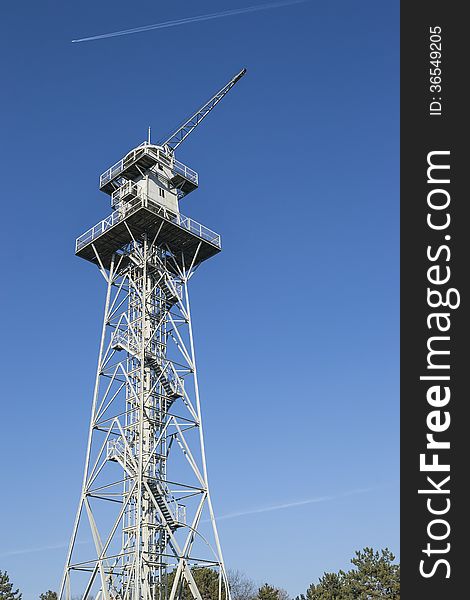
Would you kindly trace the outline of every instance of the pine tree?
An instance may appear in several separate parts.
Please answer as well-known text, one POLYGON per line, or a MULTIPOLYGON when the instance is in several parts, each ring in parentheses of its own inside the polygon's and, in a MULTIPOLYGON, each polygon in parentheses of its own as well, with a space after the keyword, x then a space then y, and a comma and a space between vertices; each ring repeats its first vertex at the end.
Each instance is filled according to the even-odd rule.
POLYGON ((300 596, 295 600, 400 600, 400 566, 394 563, 395 557, 387 548, 377 553, 371 548, 366 548, 362 551, 357 551, 351 562, 356 568, 347 572, 341 571, 337 573, 325 573, 317 585, 311 584, 306 593, 300 596))
POLYGON ((47 592, 40 594, 40 600, 57 600, 57 593, 50 590, 47 591, 47 592))
POLYGON ((13 585, 14 584, 10 583, 9 577, 6 571, 4 572, 0 571, 0 600, 21 600, 22 596, 18 589, 15 591, 13 591, 13 585))
POLYGON ((307 600, 346 600, 347 596, 345 590, 344 581, 345 573, 341 571, 338 574, 334 573, 325 573, 320 580, 318 585, 312 584, 310 586, 307 590, 305 598, 307 600))
POLYGON ((400 600, 400 569, 399 565, 393 564, 395 558, 388 548, 376 553, 372 548, 366 548, 362 551, 356 551, 356 557, 351 560, 352 564, 357 568, 352 570, 347 573, 347 588, 352 597, 361 600, 380 600, 384 599, 396 600, 400 600))
POLYGON ((257 598, 259 600, 279 600, 279 590, 265 583, 258 591, 257 598))

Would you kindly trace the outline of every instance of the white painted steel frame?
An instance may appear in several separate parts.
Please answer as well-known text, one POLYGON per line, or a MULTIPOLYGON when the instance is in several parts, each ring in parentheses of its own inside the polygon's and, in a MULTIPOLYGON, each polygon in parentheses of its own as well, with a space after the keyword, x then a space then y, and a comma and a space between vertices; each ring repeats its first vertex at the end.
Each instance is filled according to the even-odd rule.
POLYGON ((216 93, 190 117, 185 122, 179 126, 177 130, 164 138, 160 143, 162 146, 170 148, 173 153, 178 147, 193 131, 223 98, 246 73, 246 69, 244 68, 236 75, 216 93))
POLYGON ((190 266, 175 258, 168 249, 158 245, 158 233, 155 239, 134 239, 124 255, 114 255, 109 271, 104 269, 95 247, 95 254, 107 286, 104 314, 81 494, 59 593, 59 600, 70 600, 77 595, 85 600, 93 594, 96 600, 174 600, 181 596, 183 584, 188 587, 194 600, 202 600, 191 569, 207 566, 219 572, 219 600, 231 600, 209 489, 188 288, 188 282, 194 273, 198 249, 190 266), (206 537, 202 516, 205 511, 209 517, 211 540, 206 537), (113 516, 109 506, 115 507, 113 516))

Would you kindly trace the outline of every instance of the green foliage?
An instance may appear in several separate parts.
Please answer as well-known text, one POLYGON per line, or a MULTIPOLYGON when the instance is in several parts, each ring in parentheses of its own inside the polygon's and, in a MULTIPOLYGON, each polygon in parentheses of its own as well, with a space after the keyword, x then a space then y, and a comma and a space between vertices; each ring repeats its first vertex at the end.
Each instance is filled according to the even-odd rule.
MULTIPOLYGON (((349 572, 326 573, 320 578, 318 584, 311 584, 304 594, 299 595, 295 600, 400 600, 400 566, 394 563, 395 557, 387 548, 379 552, 367 547, 357 552, 351 562, 354 567, 349 572)), ((230 572, 228 576, 234 600, 290 600, 286 590, 276 588, 266 583, 256 591, 254 583, 239 572, 230 572)), ((217 571, 205 567, 192 569, 191 573, 204 600, 218 600, 219 590, 219 575, 217 571)), ((13 585, 10 581, 7 572, 0 571, 0 600, 21 600, 22 596, 19 590, 13 591, 13 585)), ((193 600, 193 596, 184 578, 176 595, 183 600, 193 600)), ((56 592, 50 590, 40 595, 40 600, 58 600, 56 592)), ((169 592, 174 581, 176 570, 169 574, 166 586, 169 592)), ((222 600, 226 600, 225 586, 222 584, 222 600)))
POLYGON ((372 548, 366 548, 362 551, 357 551, 351 562, 356 568, 347 572, 341 571, 337 573, 325 573, 317 585, 311 584, 305 595, 302 595, 295 600, 400 600, 400 566, 392 563, 396 557, 387 549, 375 553, 372 548))
MULTIPOLYGON (((232 600, 289 600, 289 596, 285 590, 275 588, 267 584, 263 585, 256 593, 256 586, 252 581, 239 572, 232 571, 227 574, 231 591, 232 600)), ((191 571, 203 599, 204 600, 218 600, 219 586, 219 576, 217 571, 209 568, 198 568, 191 571)), ((181 589, 181 600, 193 600, 193 597, 186 582, 183 581, 181 589)), ((170 590, 173 584, 176 572, 174 571, 168 575, 168 590, 170 590)), ((226 600, 225 586, 222 584, 222 600, 226 600)))
POLYGON ((40 600, 57 600, 57 593, 50 590, 47 591, 47 592, 40 594, 40 600))
POLYGON ((256 599, 260 600, 279 600, 279 590, 265 583, 258 591, 256 599))
POLYGON ((13 591, 13 584, 10 582, 9 577, 6 571, 4 572, 0 571, 0 600, 21 600, 22 595, 19 590, 13 591))
POLYGON ((345 595, 344 582, 344 573, 340 572, 339 574, 333 573, 325 573, 318 585, 311 584, 306 593, 306 600, 344 600, 348 597, 345 595))
MULTIPOLYGON (((202 568, 192 569, 191 572, 196 583, 203 600, 218 600, 219 586, 219 574, 212 569, 205 567, 202 568)), ((182 589, 181 600, 193 600, 193 597, 186 582, 182 582, 182 589)), ((175 576, 175 571, 174 571, 168 575, 168 590, 171 590, 175 576)), ((222 600, 225 600, 224 586, 222 584, 222 600)))
POLYGON ((356 569, 352 570, 347 574, 348 580, 348 585, 353 598, 357 598, 361 600, 389 599, 400 600, 400 569, 399 565, 393 564, 395 557, 387 548, 380 552, 374 552, 372 548, 366 548, 362 551, 356 552, 356 557, 351 560, 356 569))
MULTIPOLYGON (((289 596, 284 590, 275 588, 267 584, 263 585, 256 593, 256 588, 253 582, 240 573, 231 571, 228 575, 229 583, 233 600, 289 600, 289 596)), ((217 571, 209 568, 198 568, 191 571, 200 592, 203 600, 218 600, 219 586, 219 575, 217 571)), ((184 580, 181 585, 181 600, 193 600, 193 597, 186 582, 184 580)), ((167 587, 169 591, 173 584, 176 572, 174 571, 168 575, 167 587)), ((222 600, 226 600, 225 587, 222 584, 222 600)), ((52 599, 43 599, 46 600, 54 600, 52 599)))

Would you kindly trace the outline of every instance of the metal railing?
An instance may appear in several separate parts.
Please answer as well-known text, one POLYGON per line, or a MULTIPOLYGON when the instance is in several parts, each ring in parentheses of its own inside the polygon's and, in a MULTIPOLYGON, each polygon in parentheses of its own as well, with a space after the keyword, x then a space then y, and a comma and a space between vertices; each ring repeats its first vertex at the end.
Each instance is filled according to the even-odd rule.
POLYGON ((130 339, 132 333, 128 331, 117 330, 113 333, 111 341, 111 348, 116 349, 122 348, 127 352, 137 356, 139 355, 139 346, 135 341, 130 339))
POLYGON ((117 210, 80 236, 76 241, 76 252, 95 240, 116 224, 123 220, 128 216, 141 208, 146 208, 166 221, 176 225, 181 228, 187 230, 201 239, 212 244, 220 249, 221 247, 221 240, 220 235, 194 220, 180 213, 174 213, 162 205, 159 204, 149 197, 133 182, 126 182, 123 187, 130 183, 136 187, 132 189, 132 199, 121 204, 117 210))
POLYGON ((160 162, 174 171, 180 174, 187 179, 197 185, 198 183, 198 174, 193 170, 175 159, 173 161, 160 150, 150 145, 146 142, 143 143, 131 151, 122 159, 113 165, 100 175, 100 188, 101 188, 122 173, 127 168, 138 160, 144 155, 151 156, 156 162, 160 162))
POLYGON ((122 159, 113 165, 100 176, 100 188, 123 172, 128 167, 139 159, 142 155, 147 154, 158 160, 158 154, 157 150, 148 146, 145 142, 132 150, 122 159))
POLYGON ((175 159, 174 162, 173 171, 178 173, 182 175, 188 180, 192 182, 196 185, 198 185, 198 173, 188 167, 175 159))
POLYGON ((174 498, 170 503, 170 509, 174 517, 174 521, 182 525, 186 525, 186 506, 178 503, 174 498))
POLYGON ((76 241, 76 252, 85 246, 90 243, 101 235, 108 229, 120 221, 122 218, 118 211, 114 211, 111 215, 102 221, 97 224, 79 237, 76 241))
POLYGON ((125 449, 124 445, 122 441, 118 439, 114 439, 112 440, 108 440, 107 445, 106 454, 107 460, 112 460, 116 459, 123 458, 125 449))
POLYGON ((125 198, 129 196, 140 197, 144 197, 142 188, 132 181, 126 181, 123 185, 114 191, 111 195, 111 206, 115 207, 125 198))

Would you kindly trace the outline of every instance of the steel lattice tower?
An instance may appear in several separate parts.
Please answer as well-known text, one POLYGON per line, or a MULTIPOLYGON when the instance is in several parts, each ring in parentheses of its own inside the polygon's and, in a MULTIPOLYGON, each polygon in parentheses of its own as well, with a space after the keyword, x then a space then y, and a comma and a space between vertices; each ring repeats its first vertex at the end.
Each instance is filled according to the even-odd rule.
POLYGON ((92 406, 82 490, 59 593, 59 600, 70 600, 74 597, 99 600, 174 600, 188 594, 197 600, 203 600, 194 576, 195 568, 213 568, 218 574, 219 600, 231 600, 208 484, 198 383, 188 290, 188 282, 201 262, 217 254, 222 247, 219 235, 179 212, 179 200, 198 187, 198 174, 175 159, 174 151, 244 74, 244 69, 218 92, 171 136, 159 144, 144 142, 100 176, 100 189, 111 196, 112 214, 77 239, 75 254, 97 265, 107 284, 107 288, 97 371, 92 406))

